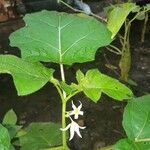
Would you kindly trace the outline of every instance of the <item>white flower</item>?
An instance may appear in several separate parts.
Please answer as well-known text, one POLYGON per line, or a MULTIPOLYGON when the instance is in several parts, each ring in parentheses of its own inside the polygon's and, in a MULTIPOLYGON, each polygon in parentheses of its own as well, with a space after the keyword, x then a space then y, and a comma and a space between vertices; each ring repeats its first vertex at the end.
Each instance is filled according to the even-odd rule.
POLYGON ((83 111, 81 111, 82 105, 81 101, 80 104, 77 108, 74 104, 72 100, 72 106, 73 110, 71 111, 70 111, 69 115, 72 116, 70 115, 74 115, 74 119, 78 119, 79 115, 83 115, 83 111))
POLYGON ((80 133, 79 129, 84 129, 87 127, 82 127, 77 124, 76 122, 71 119, 71 118, 70 116, 71 122, 71 123, 67 125, 67 127, 63 129, 62 128, 59 130, 65 131, 69 129, 70 127, 70 136, 69 141, 73 139, 75 132, 77 133, 80 138, 82 138, 81 134, 80 133))

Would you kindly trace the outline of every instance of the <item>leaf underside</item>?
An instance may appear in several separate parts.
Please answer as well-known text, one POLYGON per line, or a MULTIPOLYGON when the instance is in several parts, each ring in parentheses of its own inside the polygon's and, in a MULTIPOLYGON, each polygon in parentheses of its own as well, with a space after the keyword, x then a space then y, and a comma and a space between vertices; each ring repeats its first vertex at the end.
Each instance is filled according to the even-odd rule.
POLYGON ((130 12, 137 8, 138 6, 137 7, 135 3, 125 3, 123 4, 112 6, 112 10, 108 13, 108 20, 107 25, 108 29, 112 32, 112 38, 114 38, 114 37, 118 32, 121 27, 125 21, 130 12))

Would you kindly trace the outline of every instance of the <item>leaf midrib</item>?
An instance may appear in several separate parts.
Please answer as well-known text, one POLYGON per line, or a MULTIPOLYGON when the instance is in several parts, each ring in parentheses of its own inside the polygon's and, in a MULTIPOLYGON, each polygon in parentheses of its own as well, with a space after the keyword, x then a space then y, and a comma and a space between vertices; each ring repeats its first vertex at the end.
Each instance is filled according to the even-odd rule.
POLYGON ((149 111, 147 114, 146 120, 144 122, 142 127, 141 128, 141 129, 138 134, 135 138, 135 141, 142 140, 139 138, 142 133, 142 132, 144 129, 148 120, 148 117, 150 113, 149 111))

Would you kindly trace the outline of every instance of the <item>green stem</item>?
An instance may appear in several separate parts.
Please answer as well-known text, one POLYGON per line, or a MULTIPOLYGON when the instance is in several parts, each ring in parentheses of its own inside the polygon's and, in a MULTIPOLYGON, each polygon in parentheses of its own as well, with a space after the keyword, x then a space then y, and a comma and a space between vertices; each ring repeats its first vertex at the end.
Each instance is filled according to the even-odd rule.
POLYGON ((99 149, 97 150, 113 150, 113 145, 109 145, 111 146, 107 146, 99 149))
POLYGON ((124 39, 123 52, 126 48, 127 42, 128 30, 128 26, 130 22, 129 23, 126 19, 125 24, 125 30, 124 39))
MULTIPOLYGON (((61 77, 62 81, 65 82, 65 76, 63 64, 60 64, 61 77)), ((64 100, 66 98, 66 94, 64 90, 63 92, 64 100)))
POLYGON ((118 55, 122 55, 118 52, 117 52, 114 50, 108 47, 106 47, 106 49, 113 53, 117 54, 118 55))
POLYGON ((120 49, 115 46, 110 44, 109 46, 114 49, 119 53, 121 54, 122 53, 120 49))
MULTIPOLYGON (((64 129, 66 126, 66 116, 65 118, 66 110, 66 102, 67 104, 66 98, 66 94, 64 90, 63 91, 63 97, 61 98, 62 100, 62 128, 64 129)), ((66 141, 67 141, 66 136, 66 132, 62 132, 62 138, 63 150, 66 150, 67 146, 66 141)), ((62 81, 65 82, 65 76, 63 64, 60 64, 60 68, 61 76, 62 81)))
MULTIPOLYGON (((63 92, 66 93, 63 91, 61 91, 60 87, 56 84, 53 85, 56 87, 56 88, 59 94, 62 101, 62 128, 64 129, 66 126, 65 113, 66 115, 66 104, 67 102, 65 97, 66 97, 64 93, 63 95, 63 92)), ((62 150, 66 150, 67 148, 67 146, 66 141, 67 141, 66 137, 66 133, 64 130, 62 133, 62 141, 63 147, 62 145, 62 150)))
MULTIPOLYGON (((66 103, 65 100, 62 104, 62 128, 64 129, 66 126, 66 119, 65 115, 66 111, 66 103)), ((64 132, 66 131, 62 132, 62 138, 63 150, 66 150, 67 145, 66 142, 67 141, 66 136, 66 132, 64 132)))
POLYGON ((59 94, 62 101, 63 101, 64 97, 63 98, 63 94, 59 86, 55 84, 54 84, 59 94))
POLYGON ((82 91, 75 91, 74 93, 66 97, 66 101, 67 101, 80 92, 82 91))
POLYGON ((125 31, 122 46, 122 53, 121 58, 119 62, 120 71, 121 71, 120 75, 120 79, 124 80, 125 81, 129 80, 128 79, 128 74, 130 70, 131 62, 130 48, 130 44, 129 40, 130 30, 131 22, 127 20, 125 22, 125 31))

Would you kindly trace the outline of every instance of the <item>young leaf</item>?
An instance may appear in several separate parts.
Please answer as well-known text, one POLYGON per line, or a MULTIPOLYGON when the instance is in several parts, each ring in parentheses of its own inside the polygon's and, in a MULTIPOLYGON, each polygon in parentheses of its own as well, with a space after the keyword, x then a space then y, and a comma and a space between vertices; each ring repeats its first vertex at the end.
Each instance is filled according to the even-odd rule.
POLYGON ((47 11, 46 10, 31 14, 27 14, 24 19, 26 26, 22 28, 11 34, 10 38, 10 42, 11 46, 19 47, 21 50, 22 57, 26 59, 26 60, 35 61, 53 62, 57 63, 70 64, 77 62, 82 63, 82 62, 91 61, 95 59, 95 53, 98 48, 104 46, 108 45, 111 41, 111 34, 105 25, 101 23, 92 17, 87 16, 87 17, 73 14, 61 13, 53 11, 47 11))
POLYGON ((4 126, 7 128, 7 129, 9 133, 10 137, 10 139, 14 139, 12 138, 16 137, 17 134, 22 127, 23 126, 13 125, 8 124, 4 126))
POLYGON ((9 134, 7 129, 0 124, 0 150, 9 150, 10 148, 10 139, 9 134))
POLYGON ((126 105, 123 117, 123 126, 129 139, 130 139, 136 142, 145 141, 150 141, 150 95, 146 95, 138 98, 133 99, 133 100, 128 102, 127 107, 126 105))
MULTIPOLYGON (((82 76, 82 80, 79 80, 79 77, 78 79, 79 85, 87 97, 91 98, 94 102, 97 102, 100 98, 102 92, 111 97, 117 100, 129 99, 130 98, 133 96, 132 91, 124 85, 117 80, 110 77, 101 73, 96 69, 91 69, 93 70, 89 70, 84 77, 84 79, 82 76)), ((77 71, 77 77, 78 75, 79 71, 78 73, 77 71)))
POLYGON ((136 18, 138 20, 144 20, 145 18, 145 12, 141 12, 136 18))
POLYGON ((18 93, 18 95, 26 95, 34 92, 38 90, 44 86, 48 81, 50 81, 53 75, 54 70, 52 69, 45 68, 41 63, 33 63, 27 62, 15 56, 11 55, 0 55, 0 73, 7 73, 12 75, 14 80, 15 85, 18 93))
POLYGON ((61 82, 60 85, 62 89, 63 90, 64 90, 67 95, 69 95, 76 91, 77 90, 72 84, 70 85, 66 84, 65 82, 61 82))
POLYGON ((144 142, 136 143, 128 139, 122 139, 120 140, 115 144, 113 149, 116 150, 149 150, 150 146, 150 142, 144 142))
POLYGON ((7 125, 5 124, 15 125, 17 121, 17 117, 14 111, 12 110, 14 109, 12 109, 8 111, 5 115, 3 119, 3 120, 2 124, 7 125))
POLYGON ((147 4, 147 5, 143 7, 148 11, 150 11, 150 4, 147 4))
POLYGON ((78 70, 76 73, 76 78, 78 82, 81 82, 84 78, 84 74, 80 71, 82 70, 78 70))
POLYGON ((26 133, 26 134, 20 137, 19 138, 21 146, 21 150, 37 150, 44 149, 57 146, 62 144, 61 141, 61 133, 60 129, 61 125, 53 123, 32 123, 25 129, 26 133))
POLYGON ((113 39, 115 35, 116 35, 123 24, 127 17, 131 11, 136 9, 138 6, 137 7, 135 3, 124 3, 122 4, 111 7, 114 8, 109 12, 108 17, 108 21, 107 25, 108 29, 112 32, 112 36, 111 38, 113 39))

